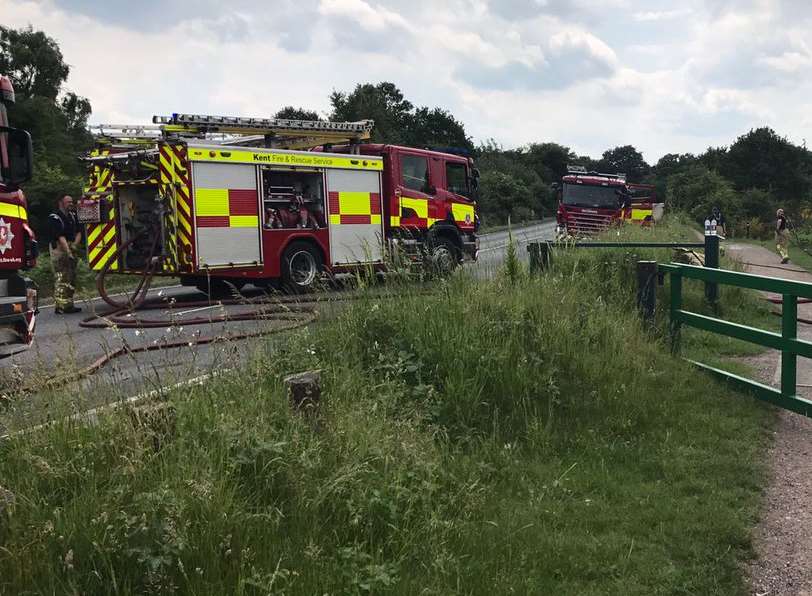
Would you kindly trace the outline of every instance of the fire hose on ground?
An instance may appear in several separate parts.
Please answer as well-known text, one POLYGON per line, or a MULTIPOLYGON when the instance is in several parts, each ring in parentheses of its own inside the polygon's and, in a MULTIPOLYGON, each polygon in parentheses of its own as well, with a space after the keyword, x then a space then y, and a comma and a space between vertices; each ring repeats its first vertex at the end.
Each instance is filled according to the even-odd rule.
POLYGON ((112 267, 128 247, 145 236, 150 230, 145 230, 120 245, 97 276, 97 289, 102 300, 111 307, 108 311, 92 315, 82 320, 79 324, 82 328, 101 329, 149 329, 182 326, 209 325, 218 323, 248 321, 281 321, 283 325, 226 335, 198 336, 191 339, 182 339, 138 346, 124 345, 101 356, 89 364, 75 371, 49 379, 43 383, 21 387, 13 395, 29 393, 33 391, 57 388, 83 379, 93 374, 115 359, 133 354, 247 339, 289 331, 312 323, 319 316, 315 306, 320 302, 346 300, 347 296, 332 296, 328 299, 322 296, 314 296, 303 300, 295 296, 277 296, 269 295, 250 299, 238 295, 227 299, 183 302, 183 307, 192 309, 233 306, 255 307, 248 312, 226 313, 212 317, 179 318, 170 311, 169 317, 139 318, 136 313, 142 311, 172 309, 175 303, 162 301, 147 302, 147 297, 154 275, 162 263, 161 257, 155 257, 158 235, 154 232, 148 259, 134 291, 128 295, 126 302, 118 301, 107 292, 105 281, 112 267))

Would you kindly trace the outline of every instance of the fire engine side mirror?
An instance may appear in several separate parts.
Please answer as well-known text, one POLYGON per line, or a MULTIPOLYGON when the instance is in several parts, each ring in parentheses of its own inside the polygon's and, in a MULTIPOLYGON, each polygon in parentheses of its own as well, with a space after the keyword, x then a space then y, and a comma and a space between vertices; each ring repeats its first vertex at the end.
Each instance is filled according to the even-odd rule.
POLYGON ((30 134, 24 130, 5 127, 0 127, 0 133, 6 133, 9 164, 7 175, 8 182, 13 186, 17 186, 31 179, 33 172, 33 148, 30 134))
POLYGON ((554 182, 550 184, 550 188, 553 192, 557 192, 560 188, 560 184, 558 182, 554 182))

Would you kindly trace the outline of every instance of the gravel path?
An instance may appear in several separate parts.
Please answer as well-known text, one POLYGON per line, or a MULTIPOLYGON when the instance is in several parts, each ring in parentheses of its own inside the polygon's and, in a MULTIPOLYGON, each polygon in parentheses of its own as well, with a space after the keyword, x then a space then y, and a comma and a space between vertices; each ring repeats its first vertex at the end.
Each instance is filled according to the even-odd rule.
MULTIPOLYGON (((812 419, 781 410, 773 445, 769 454, 769 484, 765 492, 760 523, 756 530, 755 541, 756 558, 748 567, 751 593, 762 596, 812 596, 812 419)), ((725 247, 729 256, 747 264, 748 272, 795 280, 812 282, 812 275, 791 264, 780 266, 778 255, 762 247, 744 244, 730 244, 725 247)), ((773 350, 748 361, 758 372, 761 381, 777 387, 780 377, 780 355, 773 350)), ((812 360, 798 358, 798 385, 812 385, 812 360)), ((812 326, 799 324, 798 333, 800 338, 812 342, 812 326)), ((798 307, 799 317, 812 319, 812 304, 803 304, 798 307)), ((810 398, 810 387, 799 387, 799 394, 810 398)))

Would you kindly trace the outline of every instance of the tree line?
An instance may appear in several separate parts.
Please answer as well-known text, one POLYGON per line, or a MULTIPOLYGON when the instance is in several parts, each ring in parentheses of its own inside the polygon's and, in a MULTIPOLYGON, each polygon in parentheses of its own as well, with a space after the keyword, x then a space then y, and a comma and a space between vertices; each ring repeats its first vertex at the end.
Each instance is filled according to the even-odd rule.
MULTIPOLYGON (((550 184, 560 181, 569 163, 582 165, 591 170, 626 174, 629 181, 654 184, 669 209, 683 210, 700 222, 718 205, 734 230, 765 234, 778 205, 799 219, 812 220, 812 209, 807 208, 812 190, 812 153, 765 127, 748 131, 726 147, 711 147, 701 154, 667 154, 651 166, 631 144, 607 149, 599 158, 580 155, 562 143, 542 142, 507 149, 492 139, 475 145, 462 123, 441 107, 415 106, 393 82, 361 83, 349 91, 333 91, 329 96, 330 113, 321 114, 309 108, 286 106, 274 115, 280 118, 346 120, 374 119, 373 142, 467 152, 474 158, 481 172, 479 206, 482 222, 493 225, 554 216, 557 201, 550 184)), ((79 197, 86 172, 76 157, 92 147, 93 140, 86 126, 92 111, 89 100, 64 87, 70 71, 57 43, 43 32, 30 27, 17 30, 0 26, 0 73, 10 76, 15 86, 18 101, 9 111, 10 124, 30 131, 34 140, 35 177, 25 188, 34 229, 41 229, 57 195, 66 192, 79 197)))

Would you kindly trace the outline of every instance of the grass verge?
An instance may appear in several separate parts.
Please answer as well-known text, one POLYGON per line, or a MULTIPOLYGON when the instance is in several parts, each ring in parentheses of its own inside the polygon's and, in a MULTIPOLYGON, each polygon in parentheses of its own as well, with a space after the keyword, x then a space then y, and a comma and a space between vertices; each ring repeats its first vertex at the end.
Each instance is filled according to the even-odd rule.
MULTIPOLYGON (((485 283, 459 275, 430 294, 395 287, 389 297, 365 296, 318 329, 294 333, 284 347, 256 353, 239 371, 205 385, 167 395, 176 415, 140 425, 124 411, 109 415, 93 428, 68 422, 0 444, 0 479, 9 496, 0 514, 0 591, 10 593, 373 594, 744 594, 740 563, 751 555, 750 537, 764 475, 762 456, 772 418, 763 405, 733 393, 670 355, 661 320, 648 329, 635 316, 632 282, 637 253, 613 250, 557 254, 554 267, 542 278, 529 279, 520 268, 485 283), (285 374, 315 368, 323 370, 323 397, 318 413, 307 418, 289 410, 281 379, 285 374)), ((760 317, 760 302, 723 290, 722 309, 760 317)), ((701 308, 701 287, 688 287, 685 301, 701 308)), ((664 226, 652 234, 680 233, 664 226)))

